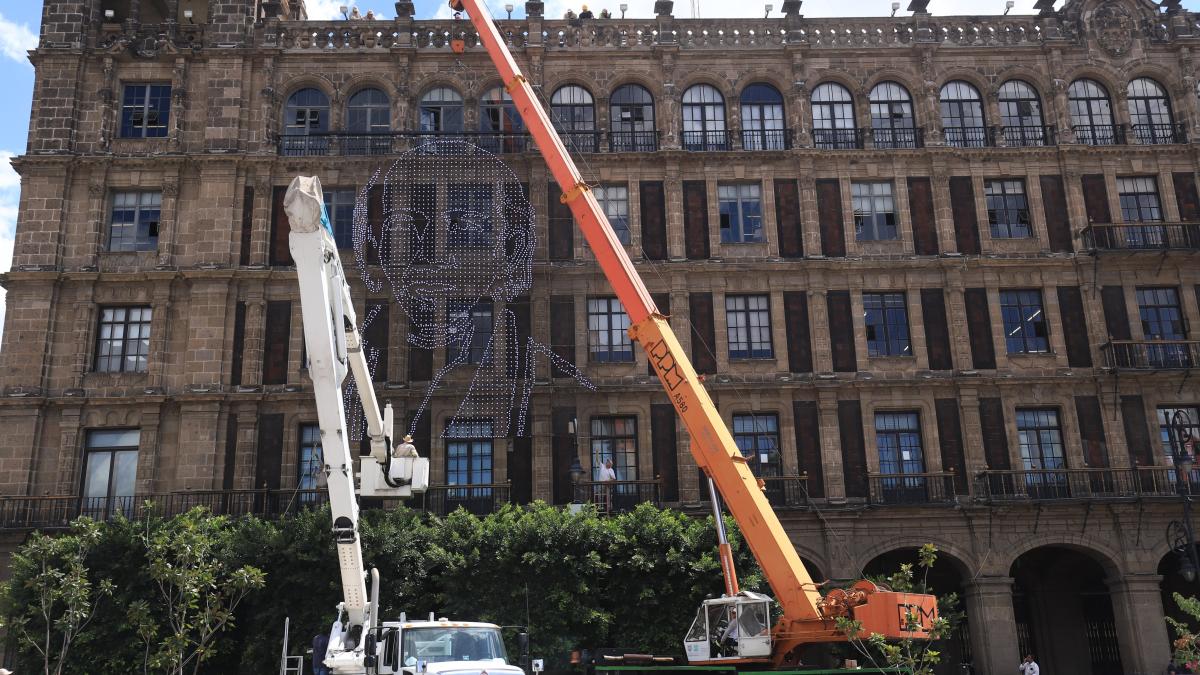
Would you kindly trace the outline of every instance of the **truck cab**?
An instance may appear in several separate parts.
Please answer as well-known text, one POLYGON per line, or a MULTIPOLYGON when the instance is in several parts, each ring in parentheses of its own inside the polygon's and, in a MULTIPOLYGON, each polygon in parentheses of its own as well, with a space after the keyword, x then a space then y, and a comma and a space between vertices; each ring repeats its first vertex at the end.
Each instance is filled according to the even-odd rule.
POLYGON ((376 648, 378 659, 374 673, 385 675, 525 675, 521 668, 509 663, 500 627, 491 623, 450 621, 445 619, 433 621, 402 621, 386 621, 377 629, 376 648))

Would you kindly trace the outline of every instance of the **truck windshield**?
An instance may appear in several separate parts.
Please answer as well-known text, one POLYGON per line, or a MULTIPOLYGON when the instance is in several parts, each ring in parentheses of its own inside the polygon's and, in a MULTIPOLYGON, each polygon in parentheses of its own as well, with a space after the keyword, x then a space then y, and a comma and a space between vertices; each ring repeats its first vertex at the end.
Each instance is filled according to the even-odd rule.
POLYGON ((420 660, 429 663, 452 661, 479 661, 506 662, 506 654, 498 630, 491 628, 438 627, 408 629, 403 631, 402 652, 403 663, 407 667, 416 666, 420 660))

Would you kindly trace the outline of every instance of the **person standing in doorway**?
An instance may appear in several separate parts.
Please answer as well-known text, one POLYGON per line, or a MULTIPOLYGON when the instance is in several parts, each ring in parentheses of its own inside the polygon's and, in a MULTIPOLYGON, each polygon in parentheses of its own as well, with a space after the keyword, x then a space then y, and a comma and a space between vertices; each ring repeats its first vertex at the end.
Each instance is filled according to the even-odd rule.
POLYGON ((1028 654, 1017 668, 1022 675, 1040 675, 1040 669, 1032 654, 1028 654))

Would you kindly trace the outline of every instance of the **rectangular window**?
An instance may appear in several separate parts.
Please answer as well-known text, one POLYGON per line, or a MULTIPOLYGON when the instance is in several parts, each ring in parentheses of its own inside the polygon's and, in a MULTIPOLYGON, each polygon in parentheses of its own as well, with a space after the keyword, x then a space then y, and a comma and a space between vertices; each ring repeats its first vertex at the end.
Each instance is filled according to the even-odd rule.
POLYGON ((733 428, 734 440, 755 476, 761 477, 780 476, 782 473, 777 414, 738 414, 733 416, 733 428))
POLYGON ((852 182, 852 202, 854 213, 856 236, 857 241, 870 241, 893 240, 898 238, 892 182, 852 182))
POLYGON ((152 313, 151 307, 101 307, 100 311, 95 358, 95 372, 145 372, 147 369, 152 313))
POLYGON ((1063 444, 1058 411, 1052 408, 1016 409, 1017 424, 1023 468, 1026 472, 1026 487, 1034 496, 1051 497, 1068 497, 1063 444))
POLYGON ((1188 338, 1178 291, 1172 287, 1162 288, 1136 288, 1136 294, 1144 339, 1153 342, 1146 345, 1149 366, 1156 368, 1183 368, 1191 366, 1188 344, 1168 344, 1172 342, 1182 342, 1188 338))
POLYGON ((125 84, 123 96, 120 137, 125 138, 145 138, 166 137, 168 133, 168 125, 171 102, 171 84, 142 84, 125 84))
POLYGON ((325 477, 323 473, 324 460, 320 436, 320 427, 315 424, 305 424, 300 426, 299 435, 299 451, 297 465, 297 489, 300 493, 300 502, 313 502, 319 499, 318 491, 325 485, 325 477))
POLYGON ((863 297, 865 325, 869 355, 873 357, 890 356, 911 356, 912 352, 910 340, 905 293, 864 293, 863 297))
POLYGON ((726 296, 727 325, 730 359, 766 359, 773 358, 769 296, 763 295, 751 295, 749 296, 726 296))
POLYGON ((610 460, 619 484, 610 488, 606 486, 595 486, 592 498, 593 502, 608 510, 624 511, 630 509, 640 501, 637 485, 631 482, 638 480, 638 445, 637 418, 633 416, 611 416, 607 417, 593 417, 590 422, 591 438, 592 480, 599 482, 602 478, 601 470, 610 460))
POLYGON ((492 219, 495 208, 491 184, 460 184, 449 186, 447 190, 447 210, 448 228, 447 243, 450 248, 490 248, 492 244, 492 219))
POLYGON ((108 250, 116 252, 127 251, 152 251, 157 250, 161 209, 161 192, 120 192, 113 195, 110 218, 108 250))
POLYGON ((353 249, 353 226, 354 212, 357 194, 354 190, 342 189, 328 189, 323 191, 325 208, 334 232, 335 241, 339 249, 353 249))
POLYGON ((885 502, 893 503, 925 502, 926 498, 925 467, 918 412, 889 412, 875 414, 875 425, 880 474, 884 475, 880 483, 881 496, 885 502))
MULTIPOLYGON (((468 419, 464 420, 454 420, 446 426, 446 479, 449 486, 487 486, 494 483, 493 469, 494 455, 493 424, 491 420, 468 419)), ((491 487, 474 487, 447 490, 447 511, 452 511, 460 505, 473 513, 482 514, 493 511, 493 496, 491 487)))
POLYGON ((631 236, 629 226, 628 187, 624 184, 617 185, 604 185, 593 188, 593 193, 621 243, 628 246, 631 242, 631 236))
POLYGON ((86 458, 83 479, 81 514, 100 520, 120 514, 130 517, 133 511, 140 431, 136 429, 103 429, 88 431, 86 435, 86 458))
POLYGON ((1048 325, 1043 308, 1041 292, 1037 290, 1012 290, 1000 292, 1000 299, 1008 354, 1025 353, 1045 353, 1049 351, 1048 340, 1048 325))
POLYGON ((720 230, 722 243, 757 243, 764 241, 762 229, 761 189, 759 184, 723 184, 718 186, 720 217, 720 230))
POLYGON ((985 193, 992 238, 1031 238, 1030 216, 1023 180, 985 180, 985 193))
POLYGON ((627 332, 631 321, 617 298, 588 298, 588 323, 589 351, 592 362, 634 362, 634 354, 631 340, 627 332))
POLYGON ((1153 177, 1124 177, 1117 180, 1122 217, 1124 222, 1155 222, 1163 220, 1162 210, 1157 187, 1157 180, 1153 177))
POLYGON ((490 365, 492 357, 491 344, 494 330, 492 302, 486 301, 450 300, 448 308, 448 329, 451 334, 447 356, 448 362, 463 358, 462 363, 490 365))
MULTIPOLYGON (((1165 465, 1175 467, 1174 453, 1177 446, 1173 446, 1170 431, 1170 424, 1177 419, 1192 438, 1200 438, 1200 409, 1196 406, 1183 406, 1173 407, 1168 406, 1157 408, 1157 421, 1160 443, 1165 459, 1165 465)), ((1191 482, 1195 483, 1200 482, 1200 469, 1193 469, 1191 473, 1191 482)), ((1170 480, 1173 485, 1176 479, 1174 470, 1170 470, 1170 480)), ((1182 457, 1183 447, 1178 447, 1182 457)), ((1176 439, 1176 443, 1181 443, 1182 439, 1176 439)))

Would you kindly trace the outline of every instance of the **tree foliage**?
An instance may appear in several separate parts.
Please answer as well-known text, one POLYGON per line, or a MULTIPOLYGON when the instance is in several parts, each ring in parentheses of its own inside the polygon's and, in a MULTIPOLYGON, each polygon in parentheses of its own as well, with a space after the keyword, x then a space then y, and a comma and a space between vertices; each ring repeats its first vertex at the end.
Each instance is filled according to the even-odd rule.
MULTIPOLYGON (((1176 634, 1176 638, 1173 643, 1174 651, 1173 659, 1175 664, 1184 664, 1193 673, 1200 665, 1200 635, 1188 625, 1167 615, 1166 620, 1176 634)), ((1200 623, 1200 601, 1193 597, 1186 597, 1177 592, 1172 595, 1174 600, 1181 610, 1193 619, 1200 623)))

